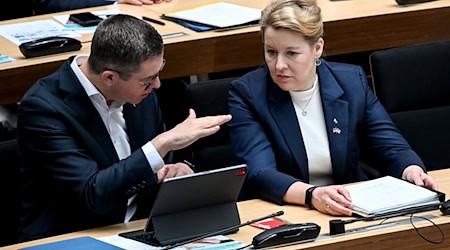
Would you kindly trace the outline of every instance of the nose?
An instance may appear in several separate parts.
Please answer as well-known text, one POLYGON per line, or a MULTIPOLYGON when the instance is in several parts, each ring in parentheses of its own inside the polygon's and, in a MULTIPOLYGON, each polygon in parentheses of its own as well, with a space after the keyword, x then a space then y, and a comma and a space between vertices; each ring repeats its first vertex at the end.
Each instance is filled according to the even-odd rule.
POLYGON ((159 75, 155 80, 150 86, 151 89, 159 89, 161 87, 161 83, 159 75))
POLYGON ((276 63, 275 65, 277 70, 280 71, 281 71, 287 68, 287 64, 284 57, 282 55, 278 55, 276 59, 276 63))

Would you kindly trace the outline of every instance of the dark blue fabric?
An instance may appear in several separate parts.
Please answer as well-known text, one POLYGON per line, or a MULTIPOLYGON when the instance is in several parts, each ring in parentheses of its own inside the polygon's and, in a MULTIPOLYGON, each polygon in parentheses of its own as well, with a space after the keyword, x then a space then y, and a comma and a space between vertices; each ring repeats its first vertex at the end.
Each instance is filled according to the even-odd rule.
POLYGON ((22 161, 23 191, 24 196, 20 239, 24 241, 69 232, 123 222, 128 198, 136 194, 149 196, 156 184, 156 179, 140 147, 160 133, 164 131, 164 125, 154 91, 138 105, 125 104, 123 110, 132 153, 128 158, 119 161, 115 148, 100 116, 70 67, 71 58, 55 73, 45 78, 38 80, 24 96, 19 107, 18 120, 18 143, 22 161))
MULTIPOLYGON (((281 204, 284 195, 290 185, 297 181, 309 182, 308 163, 301 132, 289 93, 281 89, 271 80, 267 65, 263 66, 232 82, 229 97, 230 112, 233 117, 229 124, 231 142, 236 155, 247 163, 249 170, 246 186, 259 197, 281 204)), ((403 138, 380 103, 369 88, 364 72, 360 67, 346 64, 329 63, 323 60, 318 69, 318 73, 326 128, 328 137, 335 185, 365 180, 367 176, 358 165, 362 154, 375 165, 370 164, 384 174, 400 177, 404 169, 411 164, 423 165, 421 160, 403 138), (331 131, 336 127, 341 130, 340 135, 331 131), (336 117, 338 124, 332 122, 336 117)))

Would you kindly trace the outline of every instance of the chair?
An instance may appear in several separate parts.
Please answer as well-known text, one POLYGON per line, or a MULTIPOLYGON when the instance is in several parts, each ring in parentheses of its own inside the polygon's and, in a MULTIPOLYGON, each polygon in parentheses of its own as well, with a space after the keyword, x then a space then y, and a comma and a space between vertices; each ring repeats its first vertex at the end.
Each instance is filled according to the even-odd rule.
POLYGON ((0 161, 1 165, 0 184, 1 200, 2 204, 0 207, 1 220, 0 235, 0 246, 8 245, 17 243, 18 237, 17 232, 20 215, 20 192, 19 163, 16 138, 11 140, 3 141, 0 142, 0 161))
MULTIPOLYGON (((229 114, 228 101, 228 92, 231 81, 237 78, 227 78, 225 79, 218 79, 201 82, 193 83, 186 87, 186 100, 188 108, 192 108, 196 111, 197 117, 212 115, 229 114)), ((191 150, 193 163, 195 164, 197 169, 201 171, 225 167, 234 165, 241 163, 234 155, 230 144, 228 127, 225 123, 216 134, 200 139, 190 146, 191 150)))
POLYGON ((407 141, 423 160, 429 170, 450 168, 450 41, 427 44, 403 47, 373 52, 369 58, 372 77, 372 82, 375 93, 407 141))
POLYGON ((32 16, 33 14, 32 0, 20 0, 16 1, 10 1, 6 7, 4 4, 0 10, 0 21, 2 20, 6 20, 25 17, 32 16))

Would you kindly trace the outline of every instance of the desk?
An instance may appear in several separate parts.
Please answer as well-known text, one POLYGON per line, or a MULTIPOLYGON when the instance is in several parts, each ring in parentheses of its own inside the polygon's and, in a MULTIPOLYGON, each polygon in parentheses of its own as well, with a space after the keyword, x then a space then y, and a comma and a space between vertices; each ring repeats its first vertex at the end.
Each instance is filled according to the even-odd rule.
MULTIPOLYGON (((358 52, 369 51, 399 46, 430 42, 450 39, 450 30, 448 26, 450 22, 450 0, 442 0, 409 6, 398 6, 394 0, 357 0, 341 1, 317 0, 322 9, 325 28, 325 54, 330 56, 358 52)), ((165 40, 165 56, 168 62, 161 78, 171 78, 199 74, 211 73, 257 66, 263 62, 261 38, 257 27, 243 29, 225 32, 194 32, 167 21, 167 26, 153 25, 162 35, 180 32, 185 32, 187 36, 165 40)), ((81 39, 85 42, 81 51, 60 54, 25 60, 16 45, 0 36, 0 52, 17 59, 17 61, 0 65, 0 104, 12 103, 18 101, 24 93, 36 80, 57 70, 69 56, 81 53, 89 53, 89 41, 91 36, 87 35, 81 39)), ((110 8, 117 8, 126 13, 138 16, 144 15, 156 18, 161 14, 190 7, 211 0, 198 0, 192 1, 174 0, 169 3, 142 7, 127 5, 106 6, 74 11, 69 13, 85 11, 100 10, 110 8)), ((262 9, 270 0, 226 0, 230 2, 262 9)), ((54 15, 43 15, 0 22, 0 25, 35 20, 49 19, 54 15)))
MULTIPOLYGON (((282 217, 294 223, 311 222, 315 222, 321 226, 321 237, 324 237, 313 242, 290 246, 276 249, 372 249, 446 249, 450 249, 450 216, 441 216, 440 211, 432 211, 420 214, 423 215, 433 215, 438 217, 432 220, 441 228, 445 235, 445 239, 443 243, 437 245, 429 243, 418 236, 413 227, 409 224, 392 226, 387 228, 328 238, 324 235, 329 233, 328 220, 340 218, 326 215, 320 213, 315 210, 309 210, 301 206, 294 206, 290 205, 280 206, 260 200, 251 200, 249 201, 239 202, 238 205, 241 221, 246 221, 264 216, 282 209, 285 213, 282 217)), ((141 220, 132 222, 125 224, 119 224, 106 227, 62 235, 4 247, 0 249, 16 249, 66 239, 83 236, 101 237, 113 235, 123 232, 137 230, 144 228, 146 220, 141 220)), ((227 236, 244 244, 249 244, 254 236, 262 231, 249 226, 244 226, 236 233, 227 236)), ((442 192, 447 193, 447 200, 450 193, 450 169, 429 172, 438 183, 442 192)), ((429 238, 435 240, 441 239, 439 231, 428 222, 419 222, 414 224, 429 238)), ((374 222, 358 222, 351 224, 345 226, 347 230, 353 228, 376 224, 380 221, 374 222)), ((403 217, 400 220, 407 218, 403 217)))

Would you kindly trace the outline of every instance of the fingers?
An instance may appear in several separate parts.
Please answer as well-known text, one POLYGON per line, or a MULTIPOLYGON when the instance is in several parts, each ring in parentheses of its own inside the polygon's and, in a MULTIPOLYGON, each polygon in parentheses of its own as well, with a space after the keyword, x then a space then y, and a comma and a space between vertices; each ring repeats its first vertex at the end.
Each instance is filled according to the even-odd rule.
POLYGON ((327 186, 321 187, 316 189, 313 193, 313 204, 316 209, 324 213, 335 215, 344 215, 351 216, 352 212, 351 207, 352 207, 350 195, 346 189, 341 186, 327 186))
POLYGON ((416 165, 410 165, 403 171, 402 178, 403 179, 415 184, 416 185, 424 187, 435 190, 438 190, 438 186, 434 179, 430 176, 425 173, 423 169, 416 165))
POLYGON ((189 114, 187 119, 195 119, 196 118, 196 114, 194 110, 193 109, 189 109, 189 114))
POLYGON ((120 0, 117 2, 122 3, 134 5, 143 5, 142 1, 138 0, 120 0))
POLYGON ((188 175, 194 173, 192 169, 187 165, 183 163, 177 163, 175 164, 167 164, 157 172, 158 183, 162 182, 165 179, 171 178, 179 176, 188 175))
POLYGON ((157 178, 157 183, 161 183, 165 178, 166 175, 168 171, 168 168, 165 166, 164 166, 159 170, 158 170, 156 174, 157 178))

